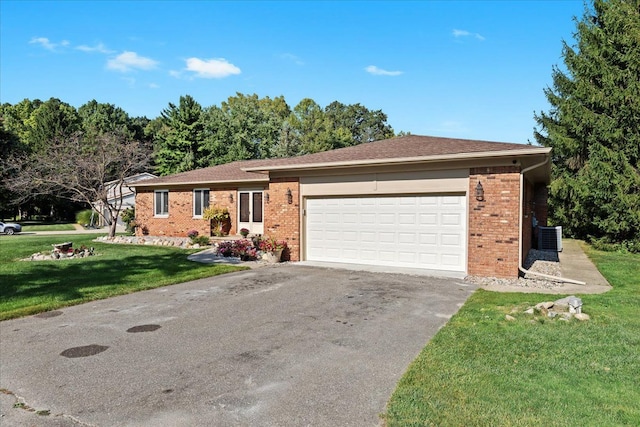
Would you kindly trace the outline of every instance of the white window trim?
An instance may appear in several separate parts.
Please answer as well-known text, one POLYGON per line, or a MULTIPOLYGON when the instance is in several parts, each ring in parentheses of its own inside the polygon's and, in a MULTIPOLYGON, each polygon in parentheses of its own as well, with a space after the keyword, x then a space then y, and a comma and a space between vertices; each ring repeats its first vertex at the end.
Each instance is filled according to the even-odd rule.
POLYGON ((154 217, 159 218, 168 218, 169 216, 169 207, 167 202, 167 211, 166 213, 158 214, 156 211, 157 200, 158 194, 162 193, 166 193, 167 195, 167 200, 168 202, 169 193, 169 189, 157 189, 159 190, 154 190, 154 194, 153 207, 154 217))
MULTIPOLYGON (((192 210, 193 218, 201 219, 203 216, 203 214, 197 215, 195 211, 196 207, 196 191, 208 191, 209 193, 209 204, 210 202, 211 192, 210 188, 194 188, 192 192, 192 210)), ((201 200, 201 205, 202 213, 209 205, 205 206, 204 204, 204 200, 201 200)), ((203 194, 204 193, 200 193, 201 198, 203 194)))

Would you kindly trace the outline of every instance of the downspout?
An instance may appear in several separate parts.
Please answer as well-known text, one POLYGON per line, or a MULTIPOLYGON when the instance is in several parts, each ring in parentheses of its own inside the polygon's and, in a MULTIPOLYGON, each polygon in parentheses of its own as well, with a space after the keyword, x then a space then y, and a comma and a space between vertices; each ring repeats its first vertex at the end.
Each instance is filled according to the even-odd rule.
POLYGON ((519 263, 518 267, 521 272, 526 275, 528 274, 555 280, 563 282, 581 285, 586 285, 586 283, 581 281, 535 272, 528 270, 523 267, 522 245, 523 235, 523 213, 524 191, 524 174, 529 171, 545 165, 549 161, 549 157, 546 157, 544 161, 540 162, 522 170, 520 173, 520 187, 519 232, 520 239, 519 246, 519 263))

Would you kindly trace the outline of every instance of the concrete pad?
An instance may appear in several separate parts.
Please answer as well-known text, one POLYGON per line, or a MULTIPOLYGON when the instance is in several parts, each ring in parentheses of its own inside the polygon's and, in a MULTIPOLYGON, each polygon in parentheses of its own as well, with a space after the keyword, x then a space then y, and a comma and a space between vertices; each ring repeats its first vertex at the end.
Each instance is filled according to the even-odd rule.
POLYGON ((601 286, 610 289, 610 285, 601 273, 597 269, 593 263, 586 255, 582 249, 578 240, 568 239, 563 239, 563 251, 559 253, 560 263, 563 277, 572 278, 585 282, 588 286, 601 286))
POLYGON ((375 426, 381 424, 379 416, 402 374, 430 338, 444 325, 476 288, 459 280, 407 275, 349 271, 287 264, 243 271, 79 305, 47 314, 0 322, 0 389, 4 390, 0 400, 1 426, 47 425, 60 426, 375 426), (49 411, 50 415, 40 415, 12 406, 17 401, 36 411, 49 411))

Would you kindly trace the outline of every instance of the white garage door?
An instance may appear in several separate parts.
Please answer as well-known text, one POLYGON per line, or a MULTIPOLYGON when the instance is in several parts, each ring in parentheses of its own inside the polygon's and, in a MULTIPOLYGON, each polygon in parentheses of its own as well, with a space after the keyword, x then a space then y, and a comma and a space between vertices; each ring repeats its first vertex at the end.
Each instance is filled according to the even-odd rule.
POLYGON ((320 261, 418 268, 465 272, 466 260, 466 200, 464 196, 403 196, 399 197, 363 197, 306 199, 306 259, 312 261, 320 261))

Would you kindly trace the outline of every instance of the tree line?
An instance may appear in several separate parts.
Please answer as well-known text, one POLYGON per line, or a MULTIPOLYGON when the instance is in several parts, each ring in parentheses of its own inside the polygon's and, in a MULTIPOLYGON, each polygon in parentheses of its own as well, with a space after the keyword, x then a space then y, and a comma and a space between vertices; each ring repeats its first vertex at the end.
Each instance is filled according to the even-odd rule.
POLYGON ((274 98, 237 93, 218 105, 203 107, 190 95, 180 96, 178 104, 170 103, 156 118, 132 117, 120 107, 92 100, 77 108, 56 98, 45 101, 27 99, 15 104, 6 103, 0 106, 0 150, 3 160, 0 164, 0 217, 15 216, 19 207, 21 211, 56 217, 67 216, 79 207, 60 199, 61 197, 84 205, 90 201, 86 194, 82 197, 77 188, 71 188, 64 180, 84 175, 84 188, 95 187, 97 191, 84 191, 99 200, 107 193, 97 180, 104 182, 124 179, 123 174, 153 172, 161 176, 240 160, 296 156, 393 137, 395 132, 387 122, 387 115, 380 110, 371 110, 360 104, 344 104, 336 100, 324 108, 311 99, 303 99, 292 109, 282 96, 274 98), (133 159, 124 160, 125 153, 133 159))

